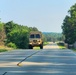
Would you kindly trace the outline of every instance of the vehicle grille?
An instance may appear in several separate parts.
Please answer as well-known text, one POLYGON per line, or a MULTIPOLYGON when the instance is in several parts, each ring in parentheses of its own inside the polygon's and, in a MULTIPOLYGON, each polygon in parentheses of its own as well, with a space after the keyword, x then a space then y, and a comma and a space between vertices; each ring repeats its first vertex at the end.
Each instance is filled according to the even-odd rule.
POLYGON ((36 41, 38 40, 33 40, 34 43, 38 42, 36 41))

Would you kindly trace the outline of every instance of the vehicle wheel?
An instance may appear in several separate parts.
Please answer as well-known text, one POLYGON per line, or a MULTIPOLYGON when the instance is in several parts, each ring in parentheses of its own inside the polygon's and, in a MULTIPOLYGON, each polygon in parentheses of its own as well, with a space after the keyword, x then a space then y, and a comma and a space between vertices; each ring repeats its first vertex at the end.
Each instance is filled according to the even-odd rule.
POLYGON ((43 44, 41 44, 40 47, 40 49, 43 49, 43 44))
POLYGON ((29 49, 33 49, 34 48, 30 45, 29 44, 29 49))

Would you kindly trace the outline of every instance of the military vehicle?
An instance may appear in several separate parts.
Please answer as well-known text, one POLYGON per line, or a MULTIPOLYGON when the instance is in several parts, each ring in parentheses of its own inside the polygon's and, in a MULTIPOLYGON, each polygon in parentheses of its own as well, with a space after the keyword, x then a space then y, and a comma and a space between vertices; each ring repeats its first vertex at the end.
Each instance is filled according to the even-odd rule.
POLYGON ((29 49, 33 49, 33 47, 38 46, 41 48, 39 49, 43 49, 43 42, 42 33, 39 31, 31 31, 29 35, 29 49))

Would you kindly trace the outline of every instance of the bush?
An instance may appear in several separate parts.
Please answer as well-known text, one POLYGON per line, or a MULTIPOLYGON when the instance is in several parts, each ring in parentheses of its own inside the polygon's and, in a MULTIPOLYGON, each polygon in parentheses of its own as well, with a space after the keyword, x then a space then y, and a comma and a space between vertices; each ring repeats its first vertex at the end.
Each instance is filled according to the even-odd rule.
POLYGON ((60 46, 64 46, 64 43, 62 42, 56 43, 60 46))
POLYGON ((11 42, 7 44, 8 47, 17 48, 15 44, 15 43, 14 43, 11 42))

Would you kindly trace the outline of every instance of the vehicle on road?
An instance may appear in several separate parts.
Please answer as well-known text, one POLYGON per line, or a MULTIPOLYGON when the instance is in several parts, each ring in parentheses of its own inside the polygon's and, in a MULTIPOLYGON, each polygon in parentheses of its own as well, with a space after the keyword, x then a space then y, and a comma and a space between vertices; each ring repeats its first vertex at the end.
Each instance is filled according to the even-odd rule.
POLYGON ((33 49, 33 47, 38 46, 41 48, 39 49, 43 49, 43 40, 42 33, 39 31, 31 31, 29 35, 29 49, 33 49))

